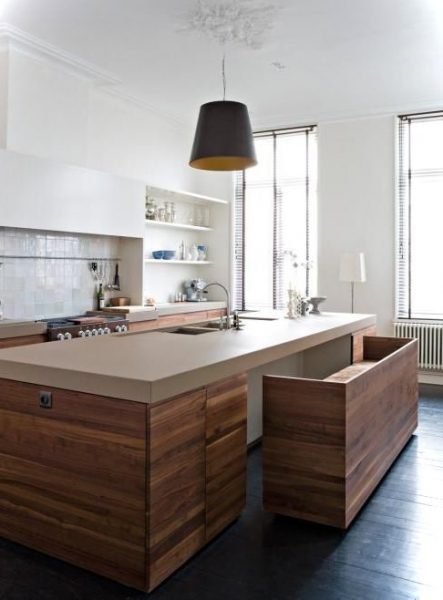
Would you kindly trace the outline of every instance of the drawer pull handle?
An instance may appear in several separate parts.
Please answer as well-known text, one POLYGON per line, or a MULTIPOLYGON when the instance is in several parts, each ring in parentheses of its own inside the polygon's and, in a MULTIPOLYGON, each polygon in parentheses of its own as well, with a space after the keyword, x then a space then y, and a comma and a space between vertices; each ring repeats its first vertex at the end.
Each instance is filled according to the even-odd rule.
POLYGON ((52 393, 47 391, 43 391, 39 392, 39 402, 40 408, 49 409, 53 408, 52 407, 52 393))

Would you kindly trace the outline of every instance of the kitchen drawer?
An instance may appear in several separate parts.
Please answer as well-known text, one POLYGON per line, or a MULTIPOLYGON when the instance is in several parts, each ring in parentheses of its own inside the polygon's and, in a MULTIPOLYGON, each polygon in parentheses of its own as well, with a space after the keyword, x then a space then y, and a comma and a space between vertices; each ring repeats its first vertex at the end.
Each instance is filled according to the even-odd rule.
POLYGON ((15 347, 34 344, 43 343, 47 341, 46 335, 42 334, 34 334, 36 335, 22 336, 7 338, 0 339, 0 349, 4 348, 15 347))
POLYGON ((155 320, 137 322, 129 324, 130 331, 146 331, 178 326, 194 323, 199 323, 219 318, 227 313, 225 309, 213 309, 215 310, 203 311, 199 311, 187 313, 181 313, 170 315, 162 316, 155 320))
POLYGON ((246 497, 246 424, 222 437, 207 446, 206 455, 206 540, 210 540, 239 516, 245 505, 246 497))
POLYGON ((206 437, 207 443, 211 443, 221 437, 242 426, 246 423, 247 413, 247 378, 246 374, 241 374, 207 386, 207 404, 206 437))

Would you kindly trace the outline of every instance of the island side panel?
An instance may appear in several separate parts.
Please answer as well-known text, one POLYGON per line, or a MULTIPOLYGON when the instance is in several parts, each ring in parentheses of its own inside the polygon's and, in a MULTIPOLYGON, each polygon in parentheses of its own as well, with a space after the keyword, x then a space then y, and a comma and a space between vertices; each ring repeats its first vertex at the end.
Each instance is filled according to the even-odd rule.
POLYGON ((346 525, 350 524, 404 447, 417 427, 418 413, 417 340, 389 338, 364 337, 364 355, 376 360, 386 358, 367 371, 348 383, 346 410, 346 525))
POLYGON ((150 468, 148 478, 148 492, 149 504, 147 518, 149 532, 147 536, 148 562, 147 569, 147 589, 152 590, 201 548, 205 542, 205 507, 206 503, 205 476, 206 468, 205 457, 206 391, 202 388, 170 399, 157 405, 152 405, 149 412, 149 456, 150 468))
POLYGON ((246 470, 247 448, 246 433, 247 411, 247 377, 245 373, 217 383, 207 387, 206 450, 206 540, 210 539, 239 517, 245 505, 246 497, 246 470))
POLYGON ((343 528, 345 527, 345 396, 346 390, 343 384, 293 378, 266 376, 264 382, 263 486, 263 506, 266 511, 343 528))
POLYGON ((0 535, 74 564, 134 587, 143 588, 145 584, 145 548, 146 404, 137 403, 11 381, 2 379, 0 383, 0 535), (39 392, 43 389, 52 393, 52 408, 40 408, 39 392))

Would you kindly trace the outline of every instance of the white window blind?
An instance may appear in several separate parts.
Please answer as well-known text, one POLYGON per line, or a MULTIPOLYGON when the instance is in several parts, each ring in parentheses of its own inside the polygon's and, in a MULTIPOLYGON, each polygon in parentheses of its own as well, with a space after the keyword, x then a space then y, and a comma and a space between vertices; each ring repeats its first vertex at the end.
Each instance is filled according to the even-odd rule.
POLYGON ((316 219, 317 171, 317 150, 316 127, 311 126, 286 130, 268 131, 255 134, 255 141, 258 165, 246 171, 237 173, 234 212, 234 290, 233 299, 234 307, 242 310, 271 308, 282 309, 286 303, 286 292, 290 282, 304 295, 314 294, 316 290, 316 252, 317 242, 316 219), (293 268, 293 255, 297 255, 298 269, 293 268))
POLYGON ((443 111, 422 114, 404 115, 399 118, 399 187, 397 213, 397 267, 396 310, 397 318, 416 319, 443 319, 443 253, 442 234, 443 212, 443 111))

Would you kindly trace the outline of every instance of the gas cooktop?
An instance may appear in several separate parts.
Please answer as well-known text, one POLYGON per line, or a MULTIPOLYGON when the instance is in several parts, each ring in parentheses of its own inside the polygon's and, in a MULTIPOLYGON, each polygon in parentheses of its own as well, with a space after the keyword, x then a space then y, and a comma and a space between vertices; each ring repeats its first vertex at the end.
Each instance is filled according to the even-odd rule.
POLYGON ((62 341, 69 340, 76 337, 91 337, 115 333, 119 333, 128 331, 128 321, 123 317, 112 315, 100 315, 90 316, 80 315, 69 317, 60 317, 42 320, 47 326, 47 336, 49 341, 57 340, 62 341))

